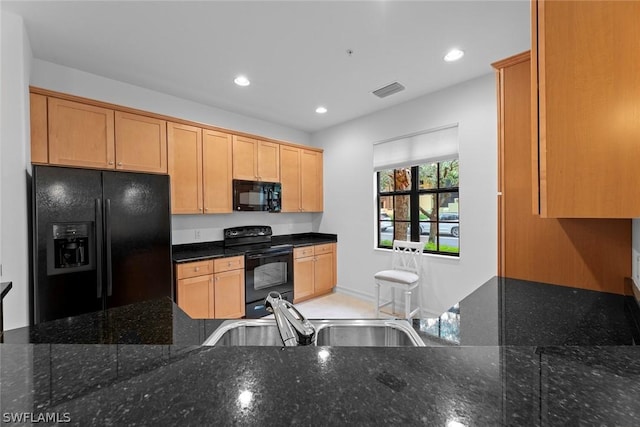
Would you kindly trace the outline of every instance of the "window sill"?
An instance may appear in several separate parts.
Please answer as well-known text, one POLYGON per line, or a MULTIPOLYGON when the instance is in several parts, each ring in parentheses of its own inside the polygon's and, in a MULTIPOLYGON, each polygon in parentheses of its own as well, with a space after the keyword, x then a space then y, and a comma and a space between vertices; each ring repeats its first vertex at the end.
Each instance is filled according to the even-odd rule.
MULTIPOLYGON (((460 255, 446 255, 430 253, 424 253, 421 255, 434 258, 447 260, 458 261, 461 259, 460 255)), ((390 249, 374 247, 374 251, 383 252, 389 253, 393 251, 390 249)))

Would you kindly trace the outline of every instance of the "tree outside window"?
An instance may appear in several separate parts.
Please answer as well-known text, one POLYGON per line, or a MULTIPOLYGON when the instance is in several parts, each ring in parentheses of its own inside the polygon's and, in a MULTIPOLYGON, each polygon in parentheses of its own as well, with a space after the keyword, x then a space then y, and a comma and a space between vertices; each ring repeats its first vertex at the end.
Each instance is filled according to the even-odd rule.
POLYGON ((391 248, 393 239, 425 242, 425 252, 453 255, 460 255, 459 202, 459 172, 458 159, 428 163, 414 166, 378 171, 378 247, 391 248))

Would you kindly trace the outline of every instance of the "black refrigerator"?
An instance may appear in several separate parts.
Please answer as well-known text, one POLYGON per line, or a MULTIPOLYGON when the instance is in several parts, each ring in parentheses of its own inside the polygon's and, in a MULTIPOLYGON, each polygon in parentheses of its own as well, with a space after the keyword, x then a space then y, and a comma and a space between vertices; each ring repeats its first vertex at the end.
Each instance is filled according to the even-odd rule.
POLYGON ((172 297, 171 225, 169 176, 161 175, 43 166, 34 166, 32 186, 33 228, 33 294, 33 322, 37 323, 81 314, 166 296, 172 297))

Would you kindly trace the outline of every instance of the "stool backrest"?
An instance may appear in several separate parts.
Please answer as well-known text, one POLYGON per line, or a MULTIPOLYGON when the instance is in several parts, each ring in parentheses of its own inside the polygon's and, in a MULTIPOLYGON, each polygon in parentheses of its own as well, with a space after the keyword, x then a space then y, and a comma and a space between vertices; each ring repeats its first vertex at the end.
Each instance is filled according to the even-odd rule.
POLYGON ((393 240, 392 269, 397 270, 409 271, 419 275, 420 273, 420 256, 423 252, 424 246, 424 242, 413 242, 397 240, 393 240))

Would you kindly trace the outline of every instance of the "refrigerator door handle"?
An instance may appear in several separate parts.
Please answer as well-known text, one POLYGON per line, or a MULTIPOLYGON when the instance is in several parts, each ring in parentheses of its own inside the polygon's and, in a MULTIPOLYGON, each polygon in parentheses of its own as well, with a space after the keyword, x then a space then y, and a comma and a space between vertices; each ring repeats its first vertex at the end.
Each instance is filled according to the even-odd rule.
POLYGON ((96 231, 96 260, 97 282, 97 298, 102 298, 103 276, 103 255, 102 251, 103 247, 103 219, 102 200, 98 198, 99 199, 95 199, 96 231))
POLYGON ((112 296, 112 265, 111 242, 111 206, 110 199, 105 199, 105 241, 106 263, 107 296, 112 296))

